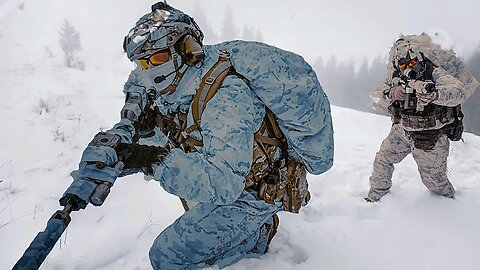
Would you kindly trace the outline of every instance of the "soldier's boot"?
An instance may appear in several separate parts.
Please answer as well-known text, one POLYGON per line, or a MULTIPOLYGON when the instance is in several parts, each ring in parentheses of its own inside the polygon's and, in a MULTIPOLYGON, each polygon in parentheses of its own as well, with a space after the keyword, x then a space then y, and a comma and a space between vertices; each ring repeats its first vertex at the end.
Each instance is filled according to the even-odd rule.
POLYGON ((277 214, 274 214, 273 217, 273 223, 271 224, 266 224, 266 226, 269 231, 268 239, 267 244, 267 248, 265 252, 265 254, 268 250, 268 247, 271 241, 276 234, 278 229, 279 223, 279 219, 277 214))
POLYGON ((279 219, 277 214, 274 214, 272 217, 273 220, 272 223, 265 223, 260 229, 260 233, 259 238, 255 246, 253 247, 252 252, 257 253, 267 253, 269 248, 269 245, 271 241, 277 232, 279 224, 279 219))
POLYGON ((369 193, 368 193, 367 197, 364 198, 364 200, 370 203, 378 202, 380 199, 388 193, 389 193, 389 188, 385 189, 370 189, 369 193))

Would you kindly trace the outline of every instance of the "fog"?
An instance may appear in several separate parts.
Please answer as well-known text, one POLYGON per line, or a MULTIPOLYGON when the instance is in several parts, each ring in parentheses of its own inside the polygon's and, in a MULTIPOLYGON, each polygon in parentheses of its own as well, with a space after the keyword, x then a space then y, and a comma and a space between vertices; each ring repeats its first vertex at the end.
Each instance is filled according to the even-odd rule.
POLYGON ((451 43, 461 55, 470 55, 478 45, 480 34, 480 28, 475 26, 476 17, 480 12, 480 2, 473 0, 450 1, 446 0, 403 1, 381 0, 357 1, 350 0, 340 1, 329 0, 317 1, 308 0, 292 1, 283 0, 277 1, 270 0, 256 1, 252 0, 236 1, 204 0, 191 1, 185 0, 167 1, 195 15, 195 11, 202 11, 205 15, 206 21, 214 31, 219 32, 223 28, 225 10, 229 7, 234 12, 231 19, 240 30, 247 26, 258 29, 268 43, 300 53, 309 61, 314 61, 320 56, 326 59, 334 55, 341 62, 353 59, 357 64, 367 57, 370 61, 379 55, 385 55, 392 42, 402 33, 407 34, 429 31, 438 31, 445 32, 451 39, 451 43))
MULTIPOLYGON (((338 63, 334 56, 325 61, 320 57, 314 64, 314 69, 331 102, 335 105, 373 113, 383 114, 383 112, 373 109, 373 102, 370 96, 371 91, 385 79, 386 73, 386 59, 382 57, 378 57, 369 65, 367 59, 355 70, 353 61, 341 63, 338 63)), ((464 122, 465 130, 472 133, 480 135, 480 92, 478 88, 477 90, 465 103, 462 108, 465 115, 464 122)), ((474 51, 472 56, 464 59, 470 69, 476 78, 480 81, 480 47, 474 51)))
MULTIPOLYGON (((184 11, 194 17, 205 33, 205 43, 210 44, 232 39, 258 40, 300 54, 314 67, 321 82, 333 104, 365 111, 373 112, 369 95, 372 89, 384 79, 386 64, 386 56, 392 43, 400 34, 441 33, 441 44, 452 49, 469 64, 478 78, 480 74, 479 54, 480 28, 476 26, 476 17, 480 12, 480 1, 470 0, 385 1, 381 0, 361 1, 305 0, 301 1, 273 0, 254 1, 186 0, 170 0, 169 4, 184 11)), ((33 1, 11 0, 0 0, 0 71, 6 70, 20 59, 27 62, 41 61, 45 55, 58 53, 58 32, 63 20, 56 20, 57 16, 43 15, 24 19, 30 20, 30 25, 15 23, 14 17, 22 13, 24 8, 38 8, 47 6, 51 12, 64 12, 64 18, 69 20, 80 33, 83 48, 87 51, 96 51, 99 56, 120 53, 123 36, 141 15, 149 11, 150 5, 157 1, 132 0, 126 1, 103 0, 80 5, 74 0, 41 0, 33 1)), ((477 92, 465 105, 467 129, 480 134, 480 117, 479 106, 480 98, 477 92)))
MULTIPOLYGON (((371 173, 371 164, 379 143, 389 131, 389 118, 361 112, 375 113, 370 95, 371 90, 385 79, 386 56, 392 43, 400 34, 441 33, 443 46, 455 49, 480 80, 480 29, 475 16, 480 13, 479 0, 393 1, 250 0, 236 1, 202 0, 170 0, 170 4, 193 16, 206 34, 205 43, 210 44, 230 39, 258 40, 302 55, 312 66, 332 103, 335 132, 336 165, 330 171, 310 181, 313 199, 306 211, 298 216, 284 214, 279 234, 262 260, 242 262, 231 269, 371 269, 478 269, 479 215, 471 210, 480 207, 478 173, 479 139, 475 136, 465 133, 466 143, 453 142, 449 159, 449 171, 460 196, 453 202, 429 195, 418 180, 417 166, 411 156, 401 163, 401 174, 396 173, 392 193, 381 206, 366 204, 362 198, 368 190, 368 177, 371 173)), ((122 51, 122 39, 139 17, 148 11, 155 0, 0 0, 0 68, 1 118, 4 126, 0 142, 0 230, 1 269, 9 269, 58 205, 58 198, 72 181, 69 174, 77 163, 84 148, 98 130, 106 130, 117 121, 124 102, 123 84, 133 66, 122 51), (67 68, 60 43, 62 26, 67 22, 78 32, 80 46, 74 46, 76 63, 85 63, 84 69, 67 68)), ((182 212, 177 198, 160 190, 154 181, 145 182, 139 174, 118 182, 106 205, 77 214, 68 234, 68 247, 56 247, 45 269, 136 269, 148 267, 147 251, 156 235, 182 212), (99 241, 104 252, 98 252, 99 241)), ((480 135, 480 90, 464 105, 466 129, 480 135)), ((67 233, 59 243, 67 244, 67 233)))

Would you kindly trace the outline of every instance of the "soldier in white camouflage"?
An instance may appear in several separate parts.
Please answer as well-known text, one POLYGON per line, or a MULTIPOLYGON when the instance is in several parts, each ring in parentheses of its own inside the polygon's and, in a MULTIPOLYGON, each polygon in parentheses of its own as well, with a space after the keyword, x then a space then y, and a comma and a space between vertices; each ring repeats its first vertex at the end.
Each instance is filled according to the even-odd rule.
POLYGON ((475 90, 478 84, 466 67, 455 55, 452 50, 445 50, 433 43, 428 35, 424 34, 403 36, 394 43, 389 56, 386 81, 373 91, 372 95, 376 100, 376 107, 388 112, 392 119, 391 131, 376 154, 370 179, 370 190, 365 200, 369 202, 375 202, 388 193, 392 185, 392 176, 394 169, 394 164, 400 163, 410 152, 417 164, 422 183, 433 193, 454 199, 455 190, 447 176, 447 159, 449 152, 449 140, 459 140, 463 131, 463 116, 460 106, 475 90))
MULTIPOLYGON (((126 157, 125 168, 120 171, 111 167, 118 159, 115 151, 107 147, 90 147, 85 150, 78 170, 74 175, 74 184, 65 192, 63 202, 76 197, 82 209, 86 207, 96 180, 114 181, 116 177, 138 172, 142 172, 154 179, 168 192, 181 198, 186 212, 171 225, 164 229, 153 243, 149 255, 153 269, 200 269, 214 265, 223 268, 245 258, 257 258, 265 253, 279 223, 276 213, 283 210, 297 213, 309 199, 305 172, 320 174, 331 168, 333 161, 333 132, 329 102, 312 68, 298 55, 262 43, 237 40, 213 45, 203 45, 203 34, 193 18, 163 2, 152 5, 152 11, 142 16, 124 39, 124 48, 128 58, 136 65, 124 87, 126 101, 121 113, 122 118, 107 134, 119 137, 124 144, 138 143, 162 148, 167 152, 157 159, 149 160, 148 153, 126 157)), ((158 211, 168 206, 160 205, 158 211)))

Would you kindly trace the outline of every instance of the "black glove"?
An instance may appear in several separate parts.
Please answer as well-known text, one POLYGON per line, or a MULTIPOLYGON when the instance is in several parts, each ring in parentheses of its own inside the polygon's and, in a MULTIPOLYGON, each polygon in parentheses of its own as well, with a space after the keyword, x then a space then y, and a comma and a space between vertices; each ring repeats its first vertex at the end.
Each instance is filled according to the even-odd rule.
POLYGON ((130 144, 120 143, 117 148, 117 152, 118 156, 122 157, 125 169, 142 169, 146 170, 147 175, 152 172, 152 164, 157 164, 162 162, 164 157, 168 155, 169 151, 165 148, 161 147, 136 144, 130 144))

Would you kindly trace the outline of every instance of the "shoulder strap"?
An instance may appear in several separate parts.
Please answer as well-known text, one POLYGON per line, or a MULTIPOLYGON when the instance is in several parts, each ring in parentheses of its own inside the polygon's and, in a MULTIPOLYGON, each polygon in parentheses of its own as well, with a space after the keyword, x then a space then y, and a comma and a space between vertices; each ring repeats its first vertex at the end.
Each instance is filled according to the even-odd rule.
POLYGON ((426 59, 426 69, 424 75, 425 80, 433 80, 433 71, 436 67, 433 62, 429 61, 431 60, 426 59))
MULTIPOLYGON (((194 124, 184 130, 186 134, 189 134, 195 130, 200 130, 201 117, 209 100, 211 100, 221 87, 224 80, 229 74, 232 74, 243 80, 249 88, 251 88, 250 83, 244 76, 236 72, 230 60, 230 54, 222 50, 217 61, 204 76, 200 85, 194 97, 192 104, 192 113, 194 124)), ((274 114, 267 107, 265 117, 262 125, 264 129, 266 129, 268 134, 260 134, 264 132, 257 132, 254 138, 257 142, 268 145, 280 147, 282 151, 282 155, 285 160, 287 153, 287 148, 286 137, 280 129, 278 123, 274 114)), ((202 142, 197 141, 195 146, 203 146, 202 142)))
POLYGON ((229 73, 232 66, 230 59, 230 54, 222 50, 217 61, 211 69, 207 72, 203 78, 201 83, 194 97, 192 104, 192 113, 195 125, 195 129, 200 128, 201 117, 204 111, 209 100, 217 93, 223 82, 225 78, 229 73))
POLYGON ((458 105, 453 108, 453 116, 455 119, 455 120, 459 121, 463 121, 464 115, 461 109, 461 104, 458 105))

